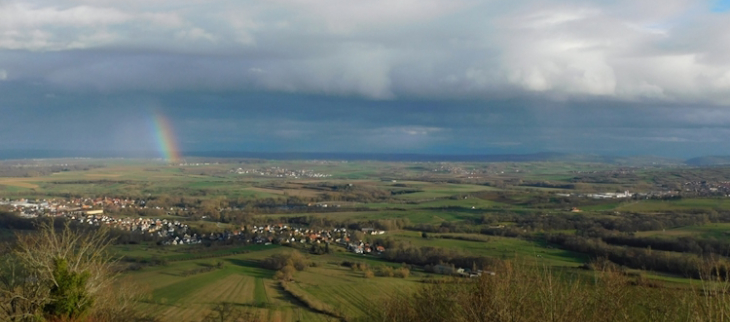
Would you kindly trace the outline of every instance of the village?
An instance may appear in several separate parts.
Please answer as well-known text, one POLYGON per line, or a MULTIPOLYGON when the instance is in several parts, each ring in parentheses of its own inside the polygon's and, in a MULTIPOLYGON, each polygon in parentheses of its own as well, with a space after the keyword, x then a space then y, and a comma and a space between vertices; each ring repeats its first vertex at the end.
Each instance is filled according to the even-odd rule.
POLYGON ((102 197, 99 198, 80 198, 60 199, 38 199, 34 200, 24 199, 16 199, 18 200, 6 199, 0 200, 0 206, 8 206, 12 211, 18 213, 21 217, 32 218, 45 215, 58 216, 74 212, 99 210, 99 208, 130 209, 145 209, 147 201, 138 199, 102 197))
POLYGON ((688 181, 683 184, 683 189, 684 193, 689 193, 694 194, 700 196, 719 196, 730 197, 730 181, 720 181, 716 182, 702 181, 688 181))
MULTIPOLYGON (((44 200, 30 201, 25 199, 17 200, 0 200, 0 205, 8 206, 21 217, 26 218, 48 217, 65 218, 81 224, 96 226, 105 226, 135 234, 142 234, 158 239, 161 245, 184 245, 199 244, 204 241, 219 242, 233 240, 257 244, 334 244, 339 245, 356 254, 372 254, 384 252, 385 248, 379 245, 372 245, 362 240, 355 239, 353 231, 349 231, 345 228, 323 229, 318 230, 301 227, 295 227, 284 224, 268 225, 251 225, 216 233, 200 234, 193 232, 188 225, 176 220, 141 217, 115 217, 105 214, 103 209, 96 209, 91 206, 112 205, 120 207, 136 207, 141 209, 145 208, 145 202, 126 199, 110 198, 101 198, 95 199, 79 198, 66 201, 62 200, 44 200)), ((362 228, 359 235, 384 235, 385 231, 372 228, 362 228)))
POLYGON ((269 168, 253 169, 249 169, 239 168, 230 170, 229 172, 241 175, 253 175, 266 177, 287 178, 327 178, 332 176, 331 174, 319 173, 312 170, 293 170, 285 168, 277 167, 267 167, 269 168))
POLYGON ((592 193, 555 193, 556 196, 563 197, 577 197, 581 198, 604 199, 628 199, 632 198, 645 199, 660 199, 673 198, 679 196, 679 191, 656 191, 632 193, 627 190, 623 192, 614 192, 592 193))

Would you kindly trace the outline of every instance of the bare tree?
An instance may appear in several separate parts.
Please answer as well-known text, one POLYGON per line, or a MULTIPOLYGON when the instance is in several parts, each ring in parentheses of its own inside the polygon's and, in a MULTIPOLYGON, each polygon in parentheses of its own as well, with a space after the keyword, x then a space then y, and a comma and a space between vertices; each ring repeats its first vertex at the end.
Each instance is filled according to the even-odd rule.
POLYGON ((10 321, 31 321, 37 319, 44 305, 48 302, 49 296, 49 288, 41 282, 37 273, 28 269, 20 262, 18 258, 11 253, 7 249, 1 254, 0 263, 0 319, 10 321))
POLYGON ((34 321, 43 316, 58 319, 71 320, 86 318, 96 321, 128 321, 138 318, 133 306, 140 293, 137 288, 116 284, 119 275, 113 268, 117 260, 107 251, 112 241, 106 227, 93 228, 84 230, 76 229, 67 222, 59 229, 55 229, 53 221, 38 224, 36 232, 25 234, 16 234, 16 241, 12 248, 6 246, 0 257, 0 320, 19 321, 34 321))

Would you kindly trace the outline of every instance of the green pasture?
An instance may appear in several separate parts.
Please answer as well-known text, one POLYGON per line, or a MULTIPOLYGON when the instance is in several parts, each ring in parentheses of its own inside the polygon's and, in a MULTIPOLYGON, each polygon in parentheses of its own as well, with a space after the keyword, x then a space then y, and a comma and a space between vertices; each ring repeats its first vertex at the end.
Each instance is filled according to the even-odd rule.
MULTIPOLYGON (((478 209, 425 209, 395 210, 391 209, 385 210, 373 210, 369 211, 353 211, 331 212, 315 214, 322 217, 343 220, 354 220, 352 219, 365 220, 392 219, 405 218, 409 219, 412 224, 419 224, 423 223, 430 224, 437 224, 446 221, 463 221, 469 219, 480 218, 484 212, 478 209)), ((287 217, 295 217, 305 215, 313 215, 311 214, 294 213, 296 214, 283 214, 259 215, 260 218, 272 217, 276 218, 287 217)))
POLYGON ((417 202, 412 201, 410 202, 394 203, 372 203, 362 204, 361 206, 374 209, 392 208, 407 209, 437 208, 460 207, 469 209, 473 207, 476 209, 510 208, 515 206, 504 203, 472 197, 465 199, 461 198, 457 199, 447 198, 417 202))
MULTIPOLYGON (((415 246, 426 246, 439 247, 461 251, 469 254, 487 256, 497 258, 516 258, 514 257, 534 259, 536 264, 545 264, 551 266, 576 266, 587 261, 587 256, 578 253, 550 247, 541 243, 515 238, 492 236, 488 236, 489 242, 454 239, 436 238, 442 234, 428 234, 429 238, 422 238, 420 232, 406 231, 394 233, 387 236, 400 240, 406 241, 415 246)), ((473 234, 479 238, 485 237, 485 235, 473 234)))
POLYGON ((635 233, 640 236, 653 236, 670 237, 693 236, 705 238, 727 239, 730 238, 730 223, 710 223, 705 225, 695 226, 689 226, 658 231, 648 231, 635 233))
POLYGON ((149 260, 157 258, 169 261, 174 261, 195 259, 204 256, 215 257, 219 257, 246 252, 256 252, 272 250, 282 247, 278 245, 263 245, 259 244, 242 246, 206 247, 202 245, 174 245, 162 246, 143 244, 136 245, 116 245, 112 246, 111 251, 116 255, 120 257, 124 257, 149 260))
POLYGON ((410 200, 445 198, 458 194, 465 194, 483 191, 496 191, 497 189, 492 187, 480 185, 458 184, 453 184, 442 183, 438 184, 427 184, 413 187, 424 191, 398 195, 394 196, 399 199, 410 200))
MULTIPOLYGON (((162 194, 196 196, 264 197, 271 197, 277 195, 253 190, 253 181, 245 181, 239 178, 228 175, 219 176, 195 174, 195 168, 188 168, 184 171, 178 167, 153 163, 151 164, 138 164, 116 165, 84 171, 61 172, 46 176, 27 178, 0 178, 0 196, 4 194, 16 196, 24 192, 32 192, 36 195, 43 194, 50 196, 73 195, 91 196, 110 195, 133 195, 146 194, 157 195, 162 194)), ((233 165, 219 165, 216 170, 223 173, 233 165)))
MULTIPOLYGON (((327 317, 311 310, 285 292, 273 278, 274 271, 260 268, 259 261, 275 253, 290 249, 275 247, 242 254, 225 256, 209 259, 173 261, 163 266, 146 267, 141 270, 124 273, 125 281, 131 281, 149 290, 150 296, 139 302, 139 308, 162 318, 162 321, 200 321, 216 303, 223 301, 232 302, 240 309, 256 315, 264 321, 328 321, 327 317), (184 274, 197 268, 213 266, 218 261, 225 263, 222 269, 215 269, 191 275, 184 274)), ((374 257, 358 258, 344 252, 338 252, 330 255, 309 256, 311 261, 318 262, 317 266, 295 274, 295 285, 317 300, 336 308, 348 317, 355 318, 366 315, 369 310, 377 309, 376 304, 383 300, 382 294, 392 294, 414 288, 418 283, 416 278, 404 279, 378 277, 365 279, 362 272, 356 272, 339 264, 345 260, 366 262, 374 267, 381 265, 400 266, 400 264, 383 262, 374 257)))
POLYGON ((394 296, 402 292, 406 292, 419 286, 418 280, 412 278, 406 279, 390 277, 383 277, 365 278, 362 272, 352 270, 343 266, 327 265, 323 267, 315 267, 299 273, 295 276, 295 280, 300 288, 322 302, 328 304, 340 312, 345 316, 352 319, 378 312, 380 303, 386 299, 382 296, 394 296))
POLYGON ((681 211, 692 210, 730 210, 730 198, 685 198, 678 200, 639 200, 622 203, 614 209, 618 211, 643 212, 681 211))
POLYGON ((601 204, 584 206, 580 206, 579 209, 586 211, 607 211, 614 210, 623 205, 625 204, 621 202, 608 202, 601 204))
POLYGON ((412 224, 436 224, 444 222, 462 221, 468 219, 480 218, 483 213, 478 210, 464 209, 460 211, 452 209, 438 210, 440 209, 412 209, 414 210, 395 211, 391 210, 385 211, 361 212, 352 215, 364 219, 374 219, 372 220, 383 219, 408 218, 412 224))
POLYGON ((164 321, 200 321, 215 304, 223 301, 234 303, 237 308, 255 315, 265 321, 325 321, 326 317, 301 306, 278 287, 278 282, 272 279, 274 272, 260 267, 258 261, 283 250, 279 247, 275 247, 244 254, 232 255, 206 259, 173 261, 163 266, 146 267, 139 271, 128 272, 123 276, 126 281, 131 281, 149 290, 150 297, 139 302, 139 308, 160 318, 164 321), (219 261, 225 263, 222 269, 217 268, 192 275, 184 274, 192 270, 212 266, 219 261))

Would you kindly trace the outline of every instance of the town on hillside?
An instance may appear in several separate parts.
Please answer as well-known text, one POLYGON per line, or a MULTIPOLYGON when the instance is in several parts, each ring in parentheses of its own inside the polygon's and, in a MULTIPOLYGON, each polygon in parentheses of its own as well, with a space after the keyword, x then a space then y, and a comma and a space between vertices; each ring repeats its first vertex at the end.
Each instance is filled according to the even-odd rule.
MULTIPOLYGON (((193 233, 188 225, 177 220, 142 217, 117 217, 105 214, 103 208, 97 209, 93 206, 114 205, 120 207, 137 207, 141 209, 145 207, 145 201, 113 198, 83 199, 78 198, 69 200, 40 200, 33 202, 25 199, 17 200, 1 200, 0 205, 10 206, 12 210, 20 216, 26 218, 50 217, 57 218, 64 218, 83 225, 104 226, 134 234, 143 235, 157 241, 161 245, 182 245, 199 244, 205 241, 216 242, 236 241, 248 244, 309 244, 338 245, 356 254, 375 254, 385 252, 385 246, 371 244, 363 240, 355 239, 353 231, 343 227, 330 229, 315 229, 279 224, 244 225, 235 229, 215 233, 203 234, 193 233)), ((383 235, 386 231, 369 227, 360 229, 361 235, 383 235)))

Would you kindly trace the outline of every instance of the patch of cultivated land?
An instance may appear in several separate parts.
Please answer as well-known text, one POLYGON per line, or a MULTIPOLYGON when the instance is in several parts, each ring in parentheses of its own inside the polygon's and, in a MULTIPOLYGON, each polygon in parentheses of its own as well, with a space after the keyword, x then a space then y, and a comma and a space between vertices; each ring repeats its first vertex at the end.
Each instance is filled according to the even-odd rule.
POLYGON ((119 177, 122 175, 120 174, 108 174, 104 173, 104 174, 99 173, 97 174, 86 174, 87 177, 115 177, 113 178, 119 177))
POLYGON ((415 279, 407 279, 384 277, 364 278, 362 272, 356 272, 344 267, 338 267, 327 265, 326 267, 316 268, 299 273, 295 277, 298 286, 315 298, 331 306, 349 318, 356 318, 365 316, 379 310, 378 305, 382 301, 387 299, 382 297, 386 295, 391 296, 400 292, 406 292, 419 284, 415 279))
POLYGON ((417 192, 398 195, 396 198, 408 200, 419 200, 431 198, 441 198, 453 196, 454 194, 470 193, 482 191, 494 191, 499 189, 486 186, 462 184, 432 184, 429 183, 421 185, 413 185, 414 189, 424 190, 421 192, 417 192))
MULTIPOLYGON (((465 226, 478 224, 482 217, 494 216, 494 223, 524 228, 525 239, 462 233, 428 233, 426 239, 417 231, 390 231, 374 238, 390 238, 417 247, 438 247, 468 255, 498 258, 520 258, 531 264, 551 266, 554 270, 575 271, 588 277, 591 272, 572 269, 589 260, 586 255, 557 248, 538 241, 545 226, 537 225, 533 230, 520 218, 544 214, 573 216, 621 218, 613 212, 660 216, 675 213, 721 212, 730 210, 730 198, 686 198, 679 200, 595 200, 572 198, 564 200, 555 197, 556 190, 576 193, 624 190, 644 185, 652 189, 671 177, 649 169, 638 179, 612 178, 606 182, 589 180, 595 171, 611 170, 613 166, 568 162, 523 163, 495 163, 487 165, 493 175, 485 175, 483 180, 465 180, 465 176, 433 171, 439 163, 404 164, 395 163, 357 162, 321 165, 294 161, 257 161, 242 165, 235 163, 201 167, 186 167, 146 161, 128 164, 116 164, 87 171, 72 171, 31 178, 0 178, 0 192, 12 197, 25 196, 36 199, 39 195, 140 196, 184 196, 201 202, 220 198, 222 207, 239 207, 249 201, 270 203, 273 207, 254 210, 255 220, 268 223, 287 222, 284 218, 301 217, 307 219, 323 217, 355 227, 370 227, 377 220, 407 218, 409 230, 419 224, 442 225, 444 232, 450 224, 465 226), (237 167, 264 168, 278 166, 291 169, 306 169, 334 175, 326 179, 256 178, 231 174, 228 170, 237 167), (306 213, 292 213, 292 208, 283 207, 289 197, 300 197, 302 203, 329 204, 329 209, 309 208, 306 213), (572 184, 586 180, 581 189, 567 190, 546 187, 516 186, 523 179, 534 184, 572 184), (569 213, 573 205, 585 211, 580 214, 569 213), (341 205, 342 212, 330 212, 332 205, 341 205), (340 188, 349 184, 355 185, 352 190, 340 188), (240 200, 239 206, 229 201, 240 200)), ((165 321, 199 321, 219 302, 232 302, 239 309, 253 313, 265 321, 328 321, 332 318, 315 312, 285 291, 273 277, 275 272, 260 268, 259 261, 288 248, 275 245, 231 246, 192 246, 162 247, 151 244, 113 246, 117 255, 133 257, 138 261, 167 260, 167 264, 125 273, 125 277, 149 289, 150 297, 139 303, 139 307, 165 321), (188 272, 214 265, 223 262, 223 268, 192 274, 188 272)), ((426 274, 420 268, 414 269, 408 279, 378 277, 364 278, 363 273, 341 266, 342 261, 362 262, 374 267, 385 265, 397 268, 401 263, 386 262, 377 256, 365 256, 346 252, 337 245, 333 254, 308 257, 319 265, 294 274, 293 288, 353 319, 369 315, 388 296, 416 289, 426 274)), ((691 236, 730 240, 730 222, 635 233, 638 236, 657 236, 669 238, 691 236)), ((191 228, 208 231, 237 230, 242 223, 230 219, 225 223, 191 219, 187 222, 191 228)), ((544 232, 575 234, 580 233, 572 225, 546 227, 544 232)), ((671 282, 686 281, 673 275, 643 272, 652 278, 671 282)), ((181 217, 165 217, 169 219, 186 220, 181 217)), ((472 228, 451 231, 477 231, 472 228)), ((677 176, 678 183, 688 180, 677 176)), ((0 237, 9 234, 0 230, 0 237)))
POLYGON ((38 184, 32 183, 36 180, 30 179, 25 179, 10 178, 6 179, 0 179, 0 185, 3 185, 23 188, 34 189, 39 188, 38 184))
POLYGON ((275 195, 284 195, 304 197, 315 197, 323 192, 319 191, 316 191, 304 189, 277 189, 254 187, 250 187, 245 189, 246 190, 268 194, 275 195))
POLYGON ((537 242, 514 238, 480 235, 482 234, 429 234, 433 238, 422 238, 419 232, 405 231, 396 233, 389 235, 397 239, 405 240, 416 246, 426 246, 439 247, 458 250, 469 254, 487 256, 497 258, 512 258, 517 257, 530 259, 530 262, 552 266, 569 266, 573 267, 583 263, 588 259, 585 255, 556 248, 549 247, 537 242), (437 238, 444 235, 447 236, 456 236, 480 238, 480 239, 487 238, 487 242, 445 238, 437 238))
POLYGON ((202 320, 214 305, 221 302, 233 303, 242 310, 256 315, 264 321, 326 321, 328 317, 311 311, 284 293, 272 278, 274 272, 257 267, 257 261, 281 250, 280 248, 250 254, 229 256, 221 258, 225 263, 223 268, 184 277, 181 272, 207 264, 210 260, 197 260, 173 262, 166 266, 146 268, 141 271, 127 274, 128 278, 151 289, 151 298, 139 303, 139 308, 158 317, 165 321, 184 322, 202 320))
MULTIPOLYGON (((148 267, 139 271, 127 273, 125 277, 150 289, 151 297, 139 303, 140 309, 160 317, 164 321, 182 322, 187 321, 199 321, 210 312, 211 307, 220 302, 231 302, 242 310, 256 315, 264 321, 328 321, 332 318, 313 311, 283 290, 278 282, 272 278, 274 272, 257 267, 259 261, 281 251, 291 251, 287 248, 277 247, 241 254, 209 259, 175 261, 163 266, 148 267), (224 261, 224 268, 186 276, 183 272, 209 265, 218 260, 224 261)), ((365 279, 363 274, 339 265, 344 260, 354 260, 366 262, 373 267, 384 265, 399 267, 398 263, 383 262, 375 257, 340 252, 330 255, 310 256, 311 260, 319 265, 295 274, 295 286, 325 304, 330 306, 350 318, 362 317, 377 309, 377 303, 381 303, 384 295, 411 290, 419 285, 418 276, 406 279, 379 277, 365 279)))
POLYGON ((697 236, 705 238, 726 239, 730 239, 730 223, 711 223, 700 226, 689 226, 671 229, 656 231, 636 232, 637 236, 677 237, 688 236, 697 236))
MULTIPOLYGON (((320 321, 327 320, 327 316, 312 311, 282 290, 278 282, 270 278, 273 272, 257 268, 227 264, 224 268, 187 277, 174 274, 200 264, 195 261, 174 263, 162 268, 153 268, 148 272, 131 273, 130 277, 137 282, 148 285, 152 290, 152 298, 139 304, 144 311, 160 316, 163 321, 199 321, 210 312, 211 307, 220 302, 230 302, 245 311, 256 315, 264 321, 320 321)), ((374 308, 372 304, 378 302, 381 294, 407 290, 418 284, 415 280, 376 277, 371 279, 364 279, 361 272, 355 272, 335 264, 324 264, 324 266, 310 268, 295 275, 297 286, 317 299, 336 308, 349 317, 361 317, 374 308)), ((230 262, 247 261, 246 256, 233 256, 224 258, 230 262)), ((332 255, 314 259, 322 262, 326 259, 333 260, 332 255)))
POLYGON ((622 211, 645 212, 677 211, 702 209, 725 210, 730 210, 730 198, 687 198, 689 199, 673 200, 668 200, 664 201, 660 200, 644 200, 633 202, 627 202, 615 208, 615 210, 622 211))

